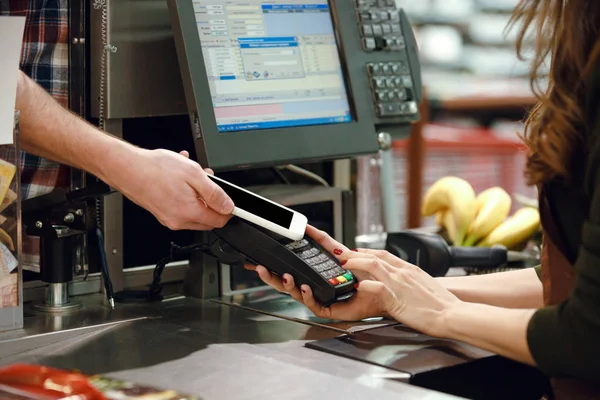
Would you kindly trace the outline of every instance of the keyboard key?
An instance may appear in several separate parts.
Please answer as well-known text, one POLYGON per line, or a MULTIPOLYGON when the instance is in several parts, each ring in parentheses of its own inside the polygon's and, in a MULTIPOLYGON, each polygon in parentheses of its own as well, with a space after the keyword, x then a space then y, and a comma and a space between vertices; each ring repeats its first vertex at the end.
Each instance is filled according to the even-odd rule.
POLYGON ((317 265, 313 266, 313 269, 320 273, 327 270, 328 269, 326 265, 327 264, 315 264, 317 265))
POLYGON ((335 274, 338 275, 342 275, 346 273, 346 270, 343 268, 339 266, 337 266, 334 270, 335 274))
POLYGON ((323 264, 325 268, 324 270, 327 270, 332 269, 337 267, 337 265, 333 260, 329 260, 323 264))
POLYGON ((287 248, 291 250, 299 249, 301 248, 309 245, 308 241, 306 239, 302 239, 302 240, 290 243, 291 244, 286 245, 287 248))
POLYGON ((320 263, 318 259, 318 257, 315 257, 311 258, 304 260, 308 265, 312 267, 320 263))
POLYGON ((370 51, 375 50, 377 46, 376 42, 374 38, 368 37, 370 38, 365 38, 363 41, 363 46, 365 50, 370 51))
POLYGON ((368 63, 367 66, 368 70, 371 75, 377 75, 381 73, 381 68, 379 63, 368 63))
POLYGON ((372 25, 372 31, 374 36, 380 36, 383 34, 383 30, 381 25, 377 24, 373 24, 375 25, 372 25))

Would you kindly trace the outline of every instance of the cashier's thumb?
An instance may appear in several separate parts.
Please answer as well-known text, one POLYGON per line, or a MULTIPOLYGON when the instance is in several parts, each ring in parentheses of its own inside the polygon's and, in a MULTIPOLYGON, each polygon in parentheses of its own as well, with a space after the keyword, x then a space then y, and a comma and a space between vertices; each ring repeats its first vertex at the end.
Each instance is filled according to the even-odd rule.
POLYGON ((356 284, 355 287, 358 292, 368 293, 372 295, 377 298, 386 310, 388 310, 394 307, 397 301, 396 297, 392 291, 384 284, 382 282, 370 280, 363 280, 356 284))

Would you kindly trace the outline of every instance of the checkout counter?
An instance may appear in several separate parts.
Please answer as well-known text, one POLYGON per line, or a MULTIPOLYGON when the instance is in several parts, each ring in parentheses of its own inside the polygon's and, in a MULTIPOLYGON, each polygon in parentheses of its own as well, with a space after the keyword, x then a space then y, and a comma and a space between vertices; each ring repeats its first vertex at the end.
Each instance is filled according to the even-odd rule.
MULTIPOLYGON (((73 191, 23 203, 23 231, 43 236, 42 227, 54 226, 57 218, 76 232, 67 243, 56 229, 45 239, 49 251, 42 253, 41 274, 26 273, 20 303, 24 327, 0 333, 0 364, 33 363, 104 375, 188 393, 204 399, 364 399, 540 398, 545 381, 537 372, 462 343, 433 339, 388 320, 375 319, 352 323, 319 319, 287 296, 266 288, 254 274, 200 252, 169 258, 160 279, 160 301, 146 294, 154 278, 154 264, 169 253, 169 241, 185 246, 205 240, 208 233, 167 231, 143 211, 88 177, 86 185, 76 184, 73 191), (106 290, 111 285, 116 305, 107 302, 106 290)), ((77 40, 73 46, 89 46, 91 118, 109 132, 141 146, 189 150, 202 165, 213 168, 218 175, 307 215, 310 222, 351 247, 355 239, 351 158, 389 150, 390 139, 406 137, 418 119, 422 85, 416 44, 409 21, 393 0, 308 0, 301 4, 287 0, 251 1, 148 0, 95 2, 89 12, 90 40, 77 40), (311 167, 329 177, 328 183, 314 176, 311 167)), ((383 192, 385 220, 389 232, 400 229, 393 195, 383 192)), ((381 179, 393 179, 392 165, 386 165, 381 179)))

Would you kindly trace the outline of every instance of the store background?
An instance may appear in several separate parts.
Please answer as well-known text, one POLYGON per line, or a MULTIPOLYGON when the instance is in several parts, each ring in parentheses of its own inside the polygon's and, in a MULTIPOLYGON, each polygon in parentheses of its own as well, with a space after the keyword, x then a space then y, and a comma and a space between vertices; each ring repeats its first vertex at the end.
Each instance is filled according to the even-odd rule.
MULTIPOLYGON (((478 193, 492 186, 500 186, 513 196, 513 210, 520 206, 518 199, 522 196, 533 199, 537 196, 535 188, 528 187, 524 181, 525 152, 518 135, 522 132, 527 107, 534 101, 529 79, 530 53, 525 52, 525 60, 519 60, 515 46, 518 29, 507 30, 507 26, 519 0, 396 0, 398 7, 404 9, 413 25, 421 56, 423 81, 430 105, 428 122, 423 131, 426 147, 422 186, 424 191, 436 180, 443 176, 452 175, 467 179, 478 193)), ((378 156, 360 157, 357 164, 357 185, 358 235, 370 235, 384 232, 379 181, 379 164, 381 160, 378 156)), ((408 192, 407 185, 408 167, 406 155, 407 140, 398 140, 393 144, 395 185, 402 226, 407 226, 407 210, 408 192)), ((434 226, 434 218, 423 218, 423 226, 434 226)))

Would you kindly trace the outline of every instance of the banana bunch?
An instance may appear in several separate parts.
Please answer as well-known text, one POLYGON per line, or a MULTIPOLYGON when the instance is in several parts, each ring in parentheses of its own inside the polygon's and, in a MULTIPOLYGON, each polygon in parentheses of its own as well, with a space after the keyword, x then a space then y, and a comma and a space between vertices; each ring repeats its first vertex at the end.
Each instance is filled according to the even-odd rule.
POLYGON ((512 203, 511 198, 501 187, 492 187, 480 193, 476 199, 476 216, 469 228, 467 237, 463 245, 466 246, 472 246, 481 239, 487 236, 508 218, 512 203))
POLYGON ((472 187, 465 179, 449 176, 440 179, 433 184, 426 193, 423 200, 421 211, 423 216, 433 216, 438 214, 438 219, 442 220, 448 231, 449 235, 452 234, 454 243, 462 243, 473 220, 476 214, 476 200, 475 193, 472 187), (443 213, 440 217, 438 213, 443 213))
POLYGON ((483 191, 477 196, 469 183, 463 179, 455 177, 444 177, 433 184, 425 194, 421 210, 423 216, 435 216, 437 225, 444 228, 451 243, 456 246, 473 246, 488 247, 496 245, 503 245, 510 249, 523 243, 533 236, 540 228, 540 222, 539 211, 535 208, 526 206, 520 209, 513 215, 509 216, 512 203, 511 198, 505 190, 499 187, 493 187, 483 191))
POLYGON ((531 207, 523 207, 517 211, 510 217, 496 228, 476 245, 479 247, 490 247, 496 245, 503 245, 509 249, 514 248, 528 240, 540 229, 541 225, 540 217, 538 209, 531 207))

